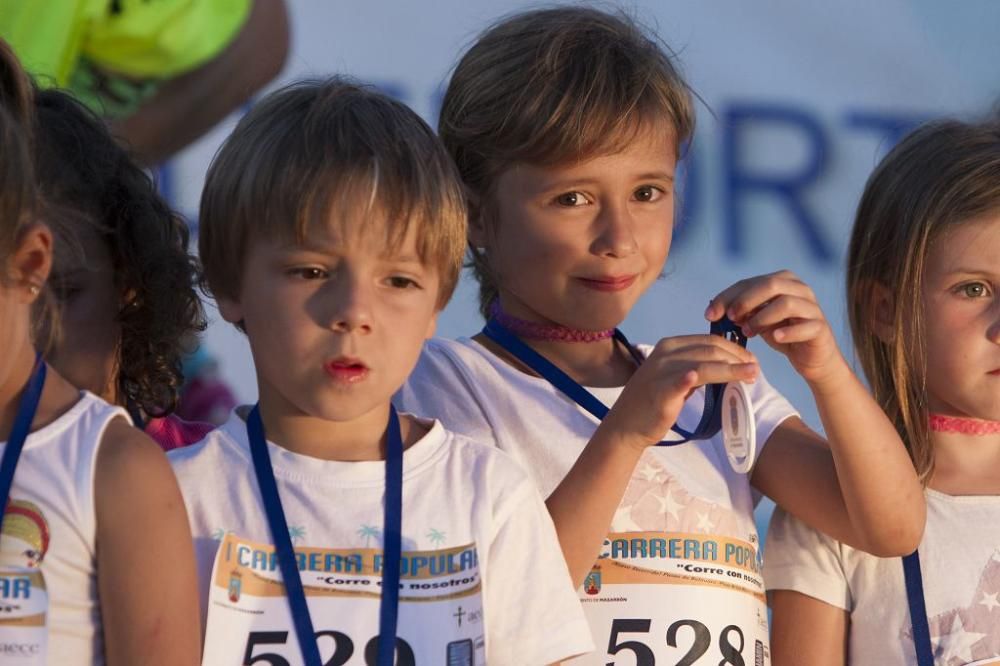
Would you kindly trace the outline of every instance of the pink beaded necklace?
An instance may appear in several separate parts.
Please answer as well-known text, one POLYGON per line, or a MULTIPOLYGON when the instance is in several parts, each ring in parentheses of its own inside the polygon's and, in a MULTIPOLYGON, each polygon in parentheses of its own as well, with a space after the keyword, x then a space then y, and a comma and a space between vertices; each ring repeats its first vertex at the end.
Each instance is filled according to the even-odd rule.
POLYGON ((971 418, 953 417, 936 414, 931 414, 929 418, 929 428, 935 432, 950 432, 973 435, 987 435, 1000 433, 1000 421, 990 421, 971 418))
POLYGON ((613 329, 593 331, 574 329, 557 325, 552 325, 524 320, 513 316, 503 311, 498 300, 494 300, 491 304, 489 310, 490 317, 495 320, 508 331, 521 338, 549 341, 578 342, 595 342, 611 338, 614 333, 613 329))

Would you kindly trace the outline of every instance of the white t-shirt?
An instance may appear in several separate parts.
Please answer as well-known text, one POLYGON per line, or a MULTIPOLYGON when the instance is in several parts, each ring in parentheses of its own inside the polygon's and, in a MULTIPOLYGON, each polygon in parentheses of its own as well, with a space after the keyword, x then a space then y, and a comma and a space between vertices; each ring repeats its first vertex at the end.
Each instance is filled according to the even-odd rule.
MULTIPOLYGON (((447 643, 449 633, 478 622, 478 636, 473 639, 477 656, 484 650, 490 664, 544 664, 594 649, 547 511, 531 481, 508 456, 445 430, 439 422, 433 422, 430 432, 404 452, 402 536, 404 571, 401 582, 398 637, 418 643, 422 634, 440 634, 447 643), (459 556, 473 554, 462 568, 461 579, 471 584, 436 605, 422 602, 410 593, 418 583, 427 588, 448 581, 408 575, 418 561, 447 570, 453 554, 456 571, 459 556), (450 608, 446 622, 439 617, 441 603, 450 608)), ((327 461, 297 454, 268 442, 278 490, 297 555, 319 548, 349 558, 381 558, 385 469, 383 461, 347 462, 327 461)), ((210 592, 212 570, 221 538, 228 534, 267 546, 273 544, 252 465, 245 422, 234 413, 228 422, 195 445, 170 452, 169 456, 185 498, 195 543, 204 620, 210 592)), ((349 599, 351 620, 362 614, 377 631, 379 606, 377 594, 349 599)), ((349 636, 357 648, 349 665, 365 664, 362 648, 373 634, 349 636)), ((324 626, 310 595, 309 602, 315 629, 348 632, 339 626, 324 626)), ((227 637, 234 645, 234 664, 244 657, 244 637, 227 637)), ((445 663, 445 656, 416 653, 417 663, 445 663)), ((294 635, 286 602, 282 597, 281 612, 285 630, 294 635)), ((312 566, 301 561, 303 584, 309 587, 312 566)), ((301 661, 297 649, 287 654, 293 664, 301 661)))
MULTIPOLYGON (((644 453, 616 513, 599 560, 579 591, 598 651, 580 660, 580 664, 631 664, 652 654, 658 663, 675 663, 686 655, 717 664, 733 646, 751 664, 759 652, 762 660, 769 660, 766 619, 749 474, 739 474, 730 467, 720 436, 672 447, 654 447, 644 453), (617 646, 630 640, 645 644, 634 648, 617 646), (709 647, 703 653, 700 647, 707 636, 709 647)), ((518 371, 470 338, 453 341, 436 339, 427 342, 417 366, 395 400, 404 409, 440 418, 446 427, 509 452, 530 472, 543 496, 548 496, 564 478, 593 434, 598 421, 543 379, 518 371)), ((762 377, 748 388, 754 406, 759 450, 781 421, 796 412, 762 377)), ((701 418, 705 392, 698 390, 687 401, 678 420, 681 426, 691 431, 701 418)), ((611 406, 622 390, 618 388, 589 390, 611 406)), ((639 348, 646 355, 651 347, 639 348)))
MULTIPOLYGON (((114 418, 128 419, 125 411, 83 391, 77 403, 51 423, 28 435, 17 466, 0 534, 0 565, 37 568, 42 571, 49 599, 48 618, 48 664, 104 664, 104 647, 97 584, 96 547, 96 517, 94 497, 94 476, 97 453, 106 428, 114 418)), ((15 658, 0 654, 0 663, 19 663, 15 658)), ((150 587, 150 596, 155 597, 155 586, 150 587)), ((1 442, 0 455, 7 443, 1 442)))
MULTIPOLYGON (((926 608, 936 664, 940 666, 962 666, 982 660, 1000 664, 1000 496, 951 496, 927 489, 927 523, 919 549, 926 608)), ((878 558, 840 543, 816 531, 779 509, 775 512, 768 535, 765 574, 768 590, 793 590, 850 612, 848 655, 850 664, 917 664, 901 558, 878 558)))

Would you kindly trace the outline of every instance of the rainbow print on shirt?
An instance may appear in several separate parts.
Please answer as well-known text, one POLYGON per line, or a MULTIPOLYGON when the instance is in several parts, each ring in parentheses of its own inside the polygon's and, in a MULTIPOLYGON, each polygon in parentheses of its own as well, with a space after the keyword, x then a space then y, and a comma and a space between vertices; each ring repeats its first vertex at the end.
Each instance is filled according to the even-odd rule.
POLYGON ((0 530, 0 566, 11 566, 37 568, 43 560, 48 550, 50 542, 50 530, 44 515, 38 506, 27 500, 10 499, 7 504, 0 530))

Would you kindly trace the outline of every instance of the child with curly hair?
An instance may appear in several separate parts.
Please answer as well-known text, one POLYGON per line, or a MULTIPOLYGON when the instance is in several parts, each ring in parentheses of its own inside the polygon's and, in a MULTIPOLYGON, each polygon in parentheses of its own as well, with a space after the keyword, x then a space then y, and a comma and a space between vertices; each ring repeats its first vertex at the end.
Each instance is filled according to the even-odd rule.
POLYGON ((181 366, 186 347, 205 326, 204 313, 196 290, 197 272, 188 250, 188 228, 158 194, 151 179, 114 140, 100 119, 68 94, 55 89, 36 92, 34 114, 34 152, 38 185, 46 217, 59 221, 56 259, 51 284, 59 306, 57 332, 45 356, 70 382, 128 410, 134 421, 166 450, 197 441, 210 429, 210 425, 182 421, 173 414, 183 382, 181 366))

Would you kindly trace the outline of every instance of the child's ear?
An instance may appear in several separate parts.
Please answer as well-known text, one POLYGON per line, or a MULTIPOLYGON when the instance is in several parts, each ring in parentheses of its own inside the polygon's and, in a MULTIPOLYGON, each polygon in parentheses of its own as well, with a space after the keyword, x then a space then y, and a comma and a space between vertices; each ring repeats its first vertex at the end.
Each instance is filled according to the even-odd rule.
POLYGON ((871 311, 868 313, 872 324, 872 331, 883 343, 891 344, 895 336, 895 299, 889 288, 877 281, 872 281, 867 287, 871 292, 871 311))
POLYGON ((39 223, 32 223, 19 232, 15 248, 7 264, 8 276, 13 283, 22 287, 22 302, 30 303, 36 300, 51 271, 53 258, 53 237, 47 226, 39 223))
POLYGON ((235 299, 224 297, 217 297, 216 302, 220 313, 224 320, 241 328, 244 317, 241 303, 235 299))

